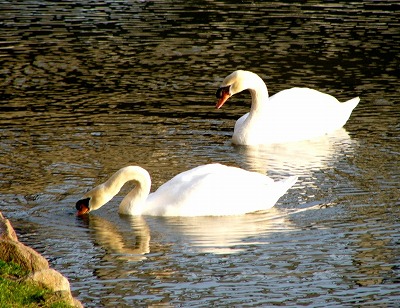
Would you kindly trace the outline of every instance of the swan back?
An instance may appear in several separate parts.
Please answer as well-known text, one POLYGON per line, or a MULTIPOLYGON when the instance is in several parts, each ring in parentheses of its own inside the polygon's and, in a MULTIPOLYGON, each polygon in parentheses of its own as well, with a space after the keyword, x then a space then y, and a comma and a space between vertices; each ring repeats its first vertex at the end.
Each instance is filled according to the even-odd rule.
POLYGON ((356 107, 360 99, 357 97, 343 103, 339 102, 336 98, 331 95, 312 89, 306 88, 291 88, 280 92, 270 97, 268 107, 267 113, 264 120, 268 126, 263 129, 270 130, 274 127, 279 139, 289 141, 296 141, 318 137, 332 132, 343 127, 349 118, 353 109, 356 107))
POLYGON ((247 171, 239 168, 216 164, 210 164, 195 168, 177 175, 169 181, 161 186, 158 190, 149 196, 147 205, 143 213, 148 215, 171 216, 206 216, 239 215, 260 210, 265 210, 271 208, 276 202, 295 182, 297 178, 292 176, 288 181, 275 182, 268 177, 259 173, 247 171))

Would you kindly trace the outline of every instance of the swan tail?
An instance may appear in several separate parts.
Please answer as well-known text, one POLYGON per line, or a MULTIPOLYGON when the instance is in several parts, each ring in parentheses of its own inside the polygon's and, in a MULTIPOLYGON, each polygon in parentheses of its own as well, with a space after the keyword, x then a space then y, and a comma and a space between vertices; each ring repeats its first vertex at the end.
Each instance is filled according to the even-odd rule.
POLYGON ((359 97, 355 97, 341 104, 342 110, 340 119, 337 122, 337 126, 332 130, 331 131, 341 128, 346 124, 352 113, 353 109, 357 106, 360 101, 360 99, 359 97))
POLYGON ((348 107, 348 109, 351 111, 357 106, 360 101, 360 98, 358 97, 354 97, 356 98, 353 98, 343 103, 348 107))
POLYGON ((296 182, 298 179, 298 177, 296 176, 291 176, 287 178, 276 183, 279 184, 281 195, 282 197, 286 192, 286 191, 292 187, 296 182))

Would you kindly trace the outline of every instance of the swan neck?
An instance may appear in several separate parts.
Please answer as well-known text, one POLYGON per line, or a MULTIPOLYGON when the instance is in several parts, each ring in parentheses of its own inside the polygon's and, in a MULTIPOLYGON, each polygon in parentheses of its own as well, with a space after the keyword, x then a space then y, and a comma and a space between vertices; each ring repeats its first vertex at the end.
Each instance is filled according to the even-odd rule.
POLYGON ((260 113, 263 111, 267 104, 269 99, 267 88, 264 83, 258 87, 253 89, 249 88, 252 100, 250 113, 253 114, 260 113))
POLYGON ((151 179, 149 173, 144 169, 140 167, 130 167, 124 175, 124 182, 134 182, 134 187, 123 199, 120 204, 119 209, 119 214, 135 215, 139 215, 142 213, 146 203, 146 200, 150 192, 151 186, 151 179))
POLYGON ((263 80, 257 74, 247 71, 241 73, 240 81, 238 86, 239 90, 248 89, 251 95, 252 101, 251 107, 250 114, 256 114, 262 111, 269 99, 269 95, 268 92, 267 87, 263 80))

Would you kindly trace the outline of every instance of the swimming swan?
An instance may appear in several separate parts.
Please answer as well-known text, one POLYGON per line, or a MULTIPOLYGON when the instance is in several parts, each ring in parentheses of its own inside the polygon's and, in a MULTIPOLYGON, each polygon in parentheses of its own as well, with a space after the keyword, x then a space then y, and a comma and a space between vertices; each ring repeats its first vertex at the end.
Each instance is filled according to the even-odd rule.
POLYGON ((267 176, 262 174, 220 164, 208 164, 199 166, 190 170, 180 173, 158 188, 155 192, 150 194, 151 182, 149 173, 144 169, 138 166, 128 166, 119 170, 106 181, 85 194, 82 199, 76 203, 77 215, 82 215, 91 211, 96 210, 112 199, 120 190, 125 183, 131 181, 136 185, 122 200, 119 207, 119 213, 129 215, 178 216, 208 216, 239 215, 260 210, 266 210, 274 206, 277 201, 297 180, 296 175, 276 182, 267 176))
POLYGON ((282 91, 270 97, 264 81, 257 75, 249 71, 237 70, 225 78, 216 94, 218 100, 215 108, 219 109, 232 96, 246 89, 250 91, 252 99, 250 112, 239 118, 235 125, 232 139, 233 143, 243 145, 254 145, 278 143, 305 140, 321 136, 334 131, 344 126, 350 116, 352 111, 360 101, 359 96, 348 101, 341 103, 333 96, 308 88, 293 88, 282 91))

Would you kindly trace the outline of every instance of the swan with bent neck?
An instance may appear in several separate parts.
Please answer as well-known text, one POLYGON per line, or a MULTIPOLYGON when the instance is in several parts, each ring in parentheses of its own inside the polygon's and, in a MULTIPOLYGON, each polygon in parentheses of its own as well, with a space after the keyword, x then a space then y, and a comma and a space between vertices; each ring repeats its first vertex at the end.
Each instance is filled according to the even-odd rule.
POLYGON ((241 145, 256 145, 291 142, 311 139, 331 133, 343 127, 349 118, 353 110, 360 101, 358 96, 341 104, 334 96, 307 88, 294 88, 283 90, 270 97, 265 82, 256 74, 249 71, 237 70, 226 77, 216 93, 218 100, 215 108, 219 109, 232 96, 245 90, 249 90, 252 99, 250 112, 238 119, 235 125, 232 139, 233 143, 241 145))
POLYGON ((76 203, 77 215, 82 215, 98 209, 111 200, 120 190, 126 182, 133 182, 134 188, 124 197, 119 206, 119 213, 129 215, 176 216, 211 216, 240 215, 273 207, 278 200, 298 180, 295 175, 282 180, 275 181, 265 175, 255 172, 247 171, 240 168, 217 164, 200 165, 190 170, 180 173, 161 186, 154 192, 150 194, 151 180, 149 173, 143 168, 138 166, 127 166, 114 173, 107 181, 88 192, 76 203))

